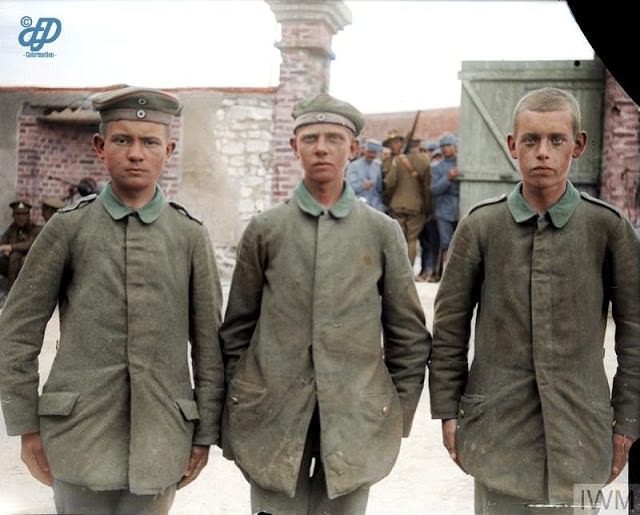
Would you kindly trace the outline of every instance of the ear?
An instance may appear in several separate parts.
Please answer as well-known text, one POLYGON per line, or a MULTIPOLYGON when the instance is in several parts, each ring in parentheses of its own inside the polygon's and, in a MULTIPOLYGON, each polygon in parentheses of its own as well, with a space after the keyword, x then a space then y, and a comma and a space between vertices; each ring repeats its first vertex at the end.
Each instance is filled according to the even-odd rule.
POLYGON ((581 131, 576 137, 572 154, 572 158, 577 158, 581 156, 584 152, 586 147, 587 141, 587 132, 581 131))
POLYGON ((292 150, 296 156, 296 157, 300 157, 298 155, 296 138, 295 137, 291 137, 293 138, 290 138, 290 145, 292 150))
POLYGON ((351 141, 350 146, 349 159, 353 159, 356 155, 358 151, 359 143, 354 137, 351 141))
POLYGON ((515 138, 512 134, 508 134, 507 139, 507 146, 512 158, 517 160, 516 146, 516 142, 515 138))
POLYGON ((101 134, 97 133, 93 135, 93 145, 96 152, 98 156, 101 160, 104 160, 105 156, 104 149, 105 142, 104 138, 101 134))
POLYGON ((174 151, 176 146, 176 142, 172 140, 167 144, 166 151, 166 157, 167 159, 172 155, 174 151))

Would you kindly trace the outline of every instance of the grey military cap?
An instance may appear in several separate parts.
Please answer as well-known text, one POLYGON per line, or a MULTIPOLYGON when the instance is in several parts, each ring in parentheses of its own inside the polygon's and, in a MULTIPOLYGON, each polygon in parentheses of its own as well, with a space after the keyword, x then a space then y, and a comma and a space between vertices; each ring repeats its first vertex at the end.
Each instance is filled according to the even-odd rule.
POLYGON ((292 111, 292 116, 294 119, 294 131, 300 127, 306 125, 320 123, 331 123, 340 125, 349 128, 357 137, 364 125, 364 118, 361 112, 352 105, 346 102, 333 97, 325 93, 313 97, 302 101, 295 105, 292 111))
POLYGON ((97 94, 92 99, 92 105, 100 114, 102 123, 117 120, 124 120, 145 121, 169 125, 172 121, 174 116, 180 114, 182 106, 180 100, 175 96, 167 92, 157 89, 128 86, 126 87, 97 94))

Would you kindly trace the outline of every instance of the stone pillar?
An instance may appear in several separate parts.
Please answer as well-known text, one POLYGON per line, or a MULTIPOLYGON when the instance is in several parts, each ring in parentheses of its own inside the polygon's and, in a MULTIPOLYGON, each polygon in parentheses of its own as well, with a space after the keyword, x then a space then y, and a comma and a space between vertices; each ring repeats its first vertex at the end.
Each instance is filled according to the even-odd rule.
POLYGON ((607 70, 605 80, 604 104, 603 143, 603 172, 601 186, 601 195, 602 199, 616 206, 637 225, 640 217, 640 210, 638 206, 638 191, 640 167, 639 153, 640 141, 640 114, 638 105, 631 99, 607 70))
POLYGON ((275 44, 281 50, 282 60, 280 68, 280 76, 274 111, 274 153, 272 166, 273 174, 272 179, 271 200, 273 204, 279 203, 287 198, 299 180, 302 174, 299 164, 290 148, 289 140, 292 134, 293 123, 291 113, 293 107, 299 100, 329 90, 330 62, 335 57, 331 50, 332 37, 351 22, 351 12, 342 1, 327 0, 321 1, 277 0, 266 0, 281 25, 282 40, 275 44))

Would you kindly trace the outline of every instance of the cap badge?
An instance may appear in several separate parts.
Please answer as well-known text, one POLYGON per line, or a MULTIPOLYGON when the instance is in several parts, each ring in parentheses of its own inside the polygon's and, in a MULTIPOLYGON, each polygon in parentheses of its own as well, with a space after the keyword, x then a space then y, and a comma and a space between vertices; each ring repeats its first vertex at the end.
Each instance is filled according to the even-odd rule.
POLYGON ((326 115, 322 113, 320 113, 316 115, 316 120, 320 122, 324 122, 326 119, 326 115))
POLYGON ((138 102, 140 105, 145 105, 147 102, 145 98, 140 98, 139 97, 138 102))
POLYGON ((136 115, 137 117, 142 119, 143 118, 146 116, 146 112, 142 109, 138 109, 140 110, 137 110, 136 115))

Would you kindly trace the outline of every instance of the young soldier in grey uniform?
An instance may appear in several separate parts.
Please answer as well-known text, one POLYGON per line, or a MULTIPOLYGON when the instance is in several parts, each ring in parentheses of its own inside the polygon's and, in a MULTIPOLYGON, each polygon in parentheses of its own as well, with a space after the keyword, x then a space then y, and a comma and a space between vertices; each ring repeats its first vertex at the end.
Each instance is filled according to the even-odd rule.
POLYGON ((177 204, 166 201, 157 181, 176 143, 169 140, 169 125, 181 107, 178 98, 162 91, 129 87, 97 95, 92 101, 102 120, 100 133, 92 140, 112 179, 99 194, 86 197, 52 217, 32 248, 0 318, 0 385, 3 411, 9 435, 22 435, 22 458, 35 478, 53 487, 56 507, 59 513, 167 513, 177 488, 193 481, 207 461, 209 446, 217 442, 224 384, 221 353, 217 339, 221 305, 221 292, 208 231, 177 204), (57 354, 42 394, 38 396, 38 357, 46 324, 59 301, 61 335, 57 354), (187 354, 190 342, 194 385, 193 390, 187 354))
POLYGON ((304 175, 289 201, 253 218, 241 238, 221 339, 229 384, 222 431, 225 456, 232 458, 250 481, 252 511, 274 514, 364 514, 370 485, 388 475, 396 459, 403 436, 408 436, 423 384, 431 342, 415 287, 403 235, 396 221, 359 201, 344 177, 345 164, 355 149, 354 139, 364 125, 361 113, 347 103, 323 93, 294 106, 294 135, 290 144, 303 165, 304 175))
POLYGON ((449 261, 435 301, 434 341, 430 372, 431 416, 442 419, 444 443, 454 461, 475 478, 475 513, 508 514, 535 513, 574 513, 569 505, 587 498, 574 490, 574 485, 589 484, 597 488, 614 479, 624 467, 630 445, 639 434, 640 387, 640 245, 630 222, 614 208, 575 189, 567 177, 571 162, 585 151, 587 135, 580 130, 580 109, 574 97, 561 89, 547 88, 530 92, 517 103, 513 116, 513 133, 506 138, 511 155, 519 162, 522 181, 509 194, 477 205, 460 223, 453 240, 449 261), (610 302, 614 321, 618 365, 611 396, 603 362, 603 343, 610 302), (470 322, 477 307, 473 363, 468 371, 470 322))

